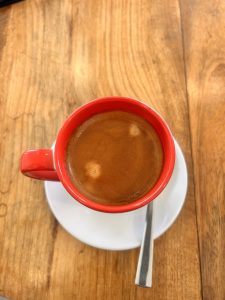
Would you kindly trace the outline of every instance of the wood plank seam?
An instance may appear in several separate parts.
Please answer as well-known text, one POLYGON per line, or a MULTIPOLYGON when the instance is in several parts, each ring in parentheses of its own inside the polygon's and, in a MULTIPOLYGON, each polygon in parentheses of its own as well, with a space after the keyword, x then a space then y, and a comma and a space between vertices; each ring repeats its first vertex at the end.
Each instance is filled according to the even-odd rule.
POLYGON ((185 91, 187 103, 187 110, 188 128, 190 139, 190 143, 191 161, 191 165, 193 172, 193 188, 194 192, 195 208, 196 223, 196 227, 198 242, 198 252, 199 262, 200 272, 201 292, 201 297, 203 300, 203 287, 202 268, 200 252, 200 240, 198 222, 198 218, 197 214, 198 214, 196 199, 196 190, 195 183, 196 185, 195 176, 194 164, 193 155, 193 151, 192 134, 190 122, 190 107, 189 102, 190 100, 188 95, 187 80, 187 75, 185 53, 185 43, 184 39, 183 20, 181 5, 181 0, 178 0, 179 5, 180 17, 181 37, 182 47, 183 65, 184 71, 185 87, 185 91))

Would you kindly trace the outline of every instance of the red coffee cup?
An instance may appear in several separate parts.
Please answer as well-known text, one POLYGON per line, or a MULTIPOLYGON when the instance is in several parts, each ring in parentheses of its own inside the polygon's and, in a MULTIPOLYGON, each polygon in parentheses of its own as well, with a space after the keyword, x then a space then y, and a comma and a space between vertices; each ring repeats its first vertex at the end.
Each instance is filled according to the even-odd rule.
POLYGON ((134 210, 146 205, 153 200, 160 194, 167 184, 172 174, 175 161, 175 149, 173 137, 165 121, 152 109, 138 100, 122 97, 104 97, 92 101, 78 108, 70 115, 61 128, 57 136, 54 149, 47 149, 29 150, 23 153, 21 160, 21 171, 24 175, 41 180, 47 180, 60 181, 73 198, 89 208, 99 211, 111 213, 119 213, 134 210), (164 153, 164 161, 162 170, 159 178, 154 186, 146 195, 135 201, 129 204, 117 206, 104 205, 97 203, 81 194, 76 188, 71 181, 67 171, 66 160, 66 151, 68 142, 75 129, 82 123, 94 115, 100 113, 114 110, 120 110, 136 114, 148 121, 155 129, 161 141, 164 153))

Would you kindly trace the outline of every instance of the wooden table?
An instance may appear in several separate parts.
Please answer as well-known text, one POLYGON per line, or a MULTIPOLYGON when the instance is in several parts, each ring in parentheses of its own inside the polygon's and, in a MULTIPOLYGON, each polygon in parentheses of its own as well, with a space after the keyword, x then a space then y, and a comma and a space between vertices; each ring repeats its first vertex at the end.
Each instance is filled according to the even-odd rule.
POLYGON ((0 294, 12 300, 75 299, 116 299, 194 300, 199 299, 225 300, 225 124, 225 1, 186 0, 84 0, 80 1, 58 0, 26 0, 0 10, 0 187, 0 294), (22 151, 31 148, 50 147, 62 122, 74 109, 91 100, 106 95, 121 95, 141 99, 156 109, 166 120, 184 152, 189 169, 189 187, 186 202, 181 214, 170 230, 155 242, 153 288, 145 289, 133 285, 139 250, 116 252, 94 249, 80 242, 65 232, 52 215, 45 200, 42 182, 23 177, 19 172, 19 161, 22 151))

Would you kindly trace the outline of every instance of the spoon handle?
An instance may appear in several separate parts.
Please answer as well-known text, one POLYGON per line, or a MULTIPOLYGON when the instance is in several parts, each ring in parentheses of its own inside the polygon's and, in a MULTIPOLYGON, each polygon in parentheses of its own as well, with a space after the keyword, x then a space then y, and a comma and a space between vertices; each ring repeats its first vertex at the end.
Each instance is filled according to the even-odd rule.
POLYGON ((152 278, 153 256, 153 235, 152 237, 153 232, 152 228, 153 222, 152 223, 153 215, 153 202, 150 202, 147 207, 146 217, 146 221, 145 226, 143 238, 140 250, 137 269, 135 281, 135 284, 140 286, 143 287, 151 287, 152 285, 152 278))

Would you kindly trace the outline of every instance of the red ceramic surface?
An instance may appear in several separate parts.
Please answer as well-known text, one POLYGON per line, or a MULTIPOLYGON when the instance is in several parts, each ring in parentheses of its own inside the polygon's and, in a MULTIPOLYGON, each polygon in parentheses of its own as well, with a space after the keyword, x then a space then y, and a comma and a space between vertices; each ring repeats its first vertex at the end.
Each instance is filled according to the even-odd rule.
POLYGON ((76 110, 70 115, 61 128, 56 139, 54 154, 51 149, 28 150, 21 156, 21 172, 25 175, 34 178, 45 180, 60 180, 66 189, 74 199, 86 206, 95 210, 112 213, 130 211, 141 207, 147 204, 158 196, 166 186, 172 174, 175 161, 175 150, 173 138, 169 129, 164 121, 156 112, 146 105, 139 101, 123 97, 106 97, 104 98, 96 99, 82 106, 76 110), (87 198, 80 193, 72 183, 67 173, 66 162, 66 150, 68 141, 75 128, 95 114, 114 110, 121 110, 137 114, 147 120, 156 130, 160 138, 163 147, 164 155, 164 165, 159 179, 153 188, 143 197, 127 205, 115 206, 110 206, 99 204, 87 198))

